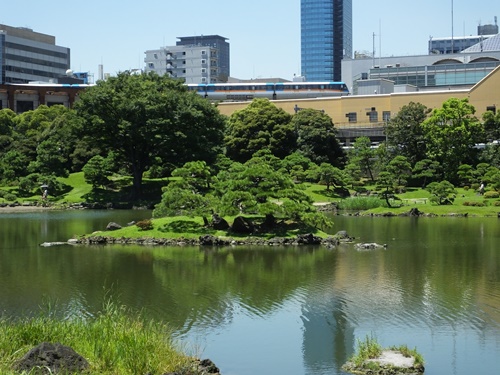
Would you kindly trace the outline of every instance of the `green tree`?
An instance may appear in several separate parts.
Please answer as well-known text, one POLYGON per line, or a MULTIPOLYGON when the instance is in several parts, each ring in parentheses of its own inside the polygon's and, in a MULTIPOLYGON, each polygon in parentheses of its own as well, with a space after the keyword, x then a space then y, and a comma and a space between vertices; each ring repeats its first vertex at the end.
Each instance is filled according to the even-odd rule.
POLYGON ((399 155, 393 158, 386 167, 385 170, 393 175, 397 187, 401 187, 406 186, 408 179, 411 175, 412 170, 408 159, 404 156, 399 155))
POLYGON ((320 181, 326 184, 326 190, 329 191, 331 186, 337 187, 344 187, 346 178, 343 171, 336 167, 335 167, 328 163, 322 163, 319 167, 320 181))
POLYGON ((95 156, 91 158, 83 168, 84 178, 86 182, 92 185, 94 189, 100 186, 106 186, 109 182, 109 178, 107 178, 113 174, 109 165, 109 162, 110 161, 99 155, 95 155, 95 156))
POLYGON ((152 73, 138 75, 127 72, 121 72, 116 76, 87 89, 82 93, 75 107, 84 120, 83 132, 90 142, 106 150, 110 149, 114 151, 117 158, 133 177, 133 199, 140 199, 143 174, 155 161, 157 156, 175 166, 180 166, 189 161, 200 160, 212 163, 220 151, 225 123, 225 117, 220 114, 216 107, 194 93, 190 92, 178 81, 152 73))
POLYGON ((192 161, 192 162, 185 163, 183 167, 175 169, 172 173, 172 176, 177 177, 181 177, 198 190, 205 189, 209 189, 212 178, 211 170, 207 165, 205 161, 192 161))
POLYGON ((395 198, 395 193, 397 185, 397 177, 392 173, 386 170, 380 172, 377 179, 375 188, 380 194, 386 202, 387 206, 390 208, 392 207, 391 203, 391 199, 395 198))
POLYGON ((3 153, 9 150, 9 147, 12 142, 12 137, 13 131, 15 124, 14 119, 16 116, 15 112, 9 109, 2 109, 0 112, 0 158, 3 153))
POLYGON ((225 138, 226 154, 230 159, 240 162, 245 162, 251 158, 255 152, 264 149, 269 149, 276 157, 283 158, 292 153, 296 148, 296 135, 293 127, 290 123, 292 116, 276 106, 267 99, 254 99, 250 105, 243 109, 235 112, 231 115, 228 122, 228 126, 225 138))
POLYGON ((445 179, 449 181, 456 181, 458 168, 462 164, 473 164, 476 153, 474 146, 483 136, 483 128, 478 119, 474 116, 475 110, 473 106, 469 103, 467 99, 460 99, 452 98, 444 102, 442 108, 434 109, 431 115, 423 124, 427 142, 427 157, 440 163, 443 169, 445 179))
POLYGON ((221 215, 257 214, 265 217, 264 226, 271 229, 276 223, 276 219, 288 220, 315 226, 321 226, 331 224, 324 215, 316 211, 309 196, 305 193, 303 187, 294 183, 287 174, 277 171, 265 160, 257 157, 251 159, 244 164, 234 163, 228 171, 223 171, 217 175, 216 195, 220 199, 219 210, 221 215))
POLYGON ((209 195, 205 195, 189 182, 194 182, 184 179, 172 181, 172 182, 164 188, 161 200, 155 207, 153 211, 153 217, 178 216, 202 216, 205 223, 208 223, 206 216, 214 211, 215 203, 214 199, 209 195))
POLYGON ((491 142, 496 140, 500 140, 500 112, 493 113, 492 111, 486 111, 483 115, 483 123, 485 134, 485 138, 487 142, 491 142))
POLYGON ((405 156, 412 165, 425 158, 426 150, 426 143, 424 130, 422 124, 426 119, 431 109, 419 103, 412 102, 403 106, 395 116, 391 118, 386 127, 387 142, 388 148, 392 155, 398 155, 405 156))
POLYGON ((284 158, 281 162, 281 169, 290 175, 294 181, 303 182, 308 180, 311 171, 316 165, 308 158, 299 152, 294 152, 284 158))
POLYGON ((422 188, 426 186, 428 181, 431 181, 437 177, 440 166, 438 162, 428 159, 419 160, 415 165, 412 170, 412 174, 414 178, 422 180, 422 188))
POLYGON ((361 172, 368 176, 374 182, 374 170, 376 162, 376 150, 371 148, 371 140, 367 137, 358 137, 353 144, 353 148, 349 151, 348 156, 348 162, 349 164, 353 163, 359 165, 361 172))
POLYGON ((292 117, 291 123, 297 134, 297 148, 302 154, 310 159, 318 165, 324 162, 329 163, 338 167, 342 166, 344 161, 344 153, 337 139, 337 132, 331 118, 324 112, 312 109, 303 109, 292 117))
POLYGON ((430 201, 439 205, 447 204, 451 204, 454 200, 456 195, 456 191, 454 185, 446 180, 439 182, 433 182, 426 186, 426 190, 430 191, 431 195, 430 201))

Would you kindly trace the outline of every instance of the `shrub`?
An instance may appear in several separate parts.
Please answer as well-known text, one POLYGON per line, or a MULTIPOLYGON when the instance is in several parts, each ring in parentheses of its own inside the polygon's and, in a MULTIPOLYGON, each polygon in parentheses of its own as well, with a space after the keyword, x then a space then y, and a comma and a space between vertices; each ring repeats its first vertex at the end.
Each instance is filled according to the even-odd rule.
POLYGON ((152 222, 150 219, 146 219, 136 223, 136 225, 139 229, 143 231, 152 230, 154 227, 152 222))
POLYGON ((367 210, 380 207, 384 205, 383 201, 377 197, 352 197, 354 198, 349 198, 339 201, 339 209, 344 210, 367 210))
POLYGON ((490 191, 488 191, 484 193, 483 197, 486 199, 495 199, 500 197, 500 193, 494 190, 490 191))
POLYGON ((465 206, 478 207, 483 207, 487 205, 487 203, 486 202, 472 201, 467 201, 463 202, 464 207, 465 206))
POLYGON ((492 204, 497 207, 500 206, 500 201, 496 201, 492 204))

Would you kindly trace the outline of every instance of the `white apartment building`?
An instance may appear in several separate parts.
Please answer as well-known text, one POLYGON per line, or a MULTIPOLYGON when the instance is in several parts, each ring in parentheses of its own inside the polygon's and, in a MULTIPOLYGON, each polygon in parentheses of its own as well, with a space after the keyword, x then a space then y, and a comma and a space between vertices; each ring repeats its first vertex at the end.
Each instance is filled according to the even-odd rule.
POLYGON ((217 48, 207 46, 191 45, 179 45, 164 47, 157 50, 149 50, 145 52, 145 72, 153 71, 160 75, 167 75, 173 78, 183 79, 186 84, 213 83, 226 82, 228 77, 221 73, 219 66, 219 53, 217 48))

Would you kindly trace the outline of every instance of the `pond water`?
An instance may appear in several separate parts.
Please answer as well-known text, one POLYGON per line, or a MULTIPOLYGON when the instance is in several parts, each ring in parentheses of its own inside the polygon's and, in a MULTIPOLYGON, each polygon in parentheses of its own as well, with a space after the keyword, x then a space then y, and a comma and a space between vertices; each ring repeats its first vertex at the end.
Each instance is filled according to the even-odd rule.
POLYGON ((357 341, 373 335, 384 346, 404 344, 419 351, 426 360, 426 375, 454 374, 459 375, 500 373, 500 226, 498 218, 367 218, 334 216, 335 228, 331 231, 345 230, 358 241, 387 244, 387 248, 370 251, 358 251, 350 244, 331 249, 319 247, 233 247, 214 249, 191 247, 89 246, 70 246, 40 247, 43 241, 65 241, 72 236, 103 229, 110 220, 121 224, 150 217, 151 211, 66 211, 5 214, 0 212, 0 312, 9 316, 36 315, 47 302, 54 303, 62 316, 82 315, 91 316, 97 313, 108 295, 134 310, 169 323, 181 345, 200 357, 212 359, 225 375, 275 374, 300 375, 343 374, 340 367, 355 350, 357 341))

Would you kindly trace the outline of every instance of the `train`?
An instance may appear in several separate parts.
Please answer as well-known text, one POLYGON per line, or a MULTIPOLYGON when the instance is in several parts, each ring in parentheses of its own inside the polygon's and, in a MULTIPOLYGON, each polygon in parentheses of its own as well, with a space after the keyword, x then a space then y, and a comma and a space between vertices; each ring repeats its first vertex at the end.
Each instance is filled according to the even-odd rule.
POLYGON ((290 82, 268 83, 256 83, 227 83, 205 84, 186 84, 188 90, 193 91, 206 98, 213 101, 249 101, 255 98, 266 98, 271 100, 327 97, 344 96, 349 95, 349 91, 345 83, 341 82, 290 82))

